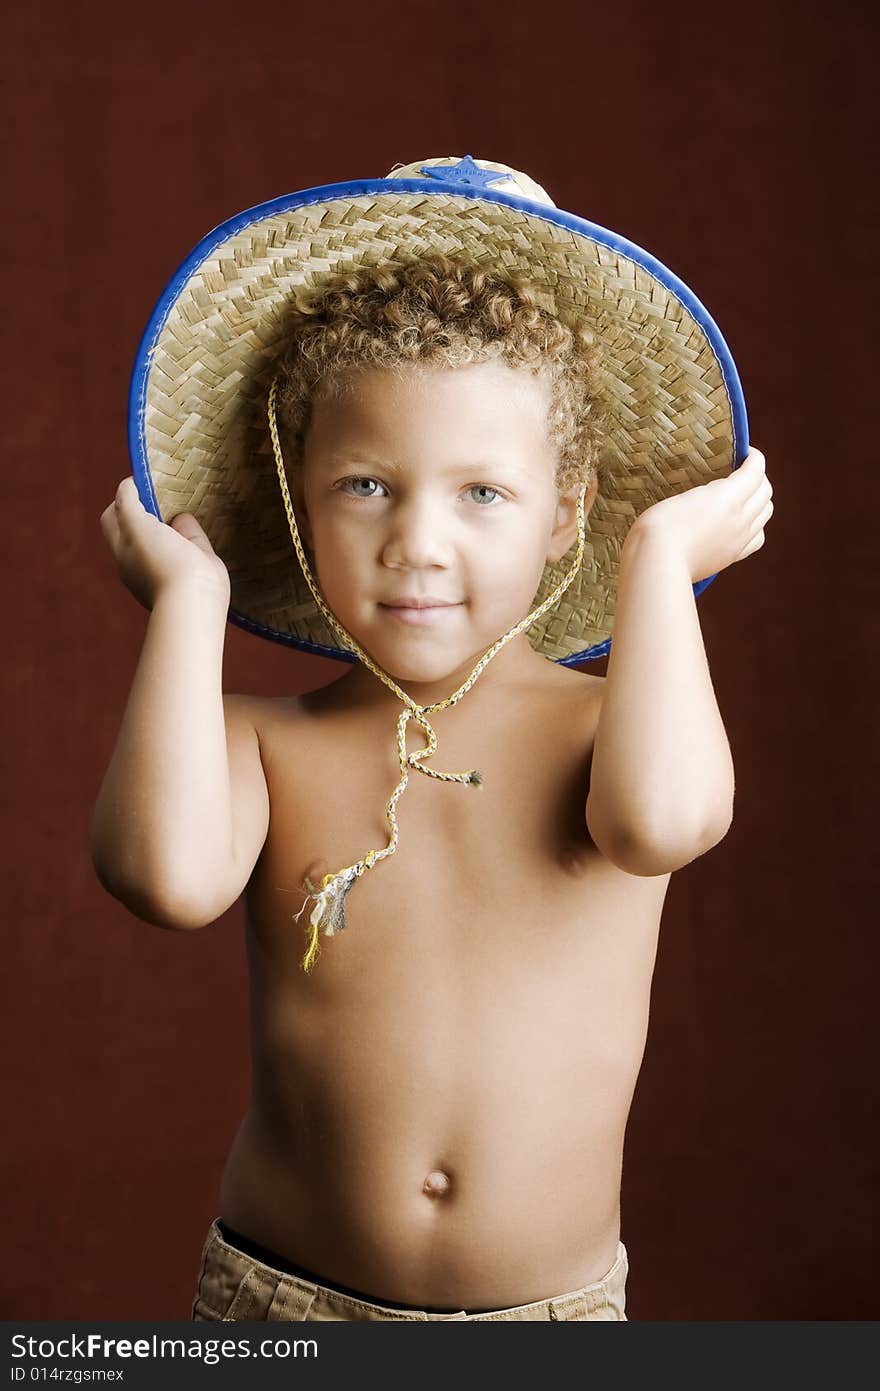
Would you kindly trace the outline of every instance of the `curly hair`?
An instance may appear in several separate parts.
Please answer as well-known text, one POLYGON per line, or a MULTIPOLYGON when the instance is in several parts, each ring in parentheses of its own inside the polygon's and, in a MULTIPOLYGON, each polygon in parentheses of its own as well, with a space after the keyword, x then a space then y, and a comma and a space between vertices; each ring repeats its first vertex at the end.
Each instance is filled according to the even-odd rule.
POLYGON ((597 383, 600 350, 597 332, 581 321, 571 326, 540 304, 541 291, 523 276, 497 272, 471 260, 435 253, 404 263, 390 260, 337 273, 320 287, 301 290, 286 322, 285 349, 279 363, 278 417, 295 465, 301 463, 312 401, 319 388, 330 396, 344 392, 359 369, 397 369, 406 364, 454 367, 495 359, 545 378, 550 385, 549 437, 557 452, 555 482, 559 491, 591 482, 602 470, 599 457, 606 414, 597 383))

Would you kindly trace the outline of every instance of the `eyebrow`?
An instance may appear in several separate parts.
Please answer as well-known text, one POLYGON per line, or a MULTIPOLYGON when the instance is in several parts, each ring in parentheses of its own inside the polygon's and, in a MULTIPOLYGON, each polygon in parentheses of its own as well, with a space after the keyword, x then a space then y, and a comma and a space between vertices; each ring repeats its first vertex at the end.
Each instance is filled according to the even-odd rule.
MULTIPOLYGON (((524 477, 531 476, 531 471, 527 466, 508 459, 484 459, 476 458, 461 462, 441 471, 450 474, 463 474, 471 473, 475 470, 502 470, 524 477)), ((356 465, 360 467, 386 469, 392 473, 400 474, 406 471, 397 460, 385 460, 371 459, 354 451, 339 451, 325 457, 323 461, 329 466, 348 465, 356 465)))

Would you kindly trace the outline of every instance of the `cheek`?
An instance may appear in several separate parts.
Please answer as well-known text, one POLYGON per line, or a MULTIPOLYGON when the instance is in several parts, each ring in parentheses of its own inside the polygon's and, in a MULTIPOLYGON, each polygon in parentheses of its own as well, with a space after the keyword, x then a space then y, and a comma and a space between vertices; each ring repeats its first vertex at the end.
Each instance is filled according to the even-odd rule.
POLYGON ((525 614, 542 578, 546 551, 537 544, 533 528, 521 528, 515 536, 506 535, 503 544, 487 544, 474 551, 469 558, 465 585, 474 602, 473 612, 480 615, 493 631, 500 630, 525 614))
POLYGON ((363 539, 337 525, 323 525, 319 522, 315 528, 315 553, 312 559, 312 569, 326 598, 333 608, 351 607, 353 597, 362 592, 367 584, 369 566, 363 539))
POLYGON ((493 539, 493 545, 479 549, 476 558, 477 564, 497 575, 503 575, 507 582, 515 586, 528 586, 531 578, 537 573, 536 585, 543 571, 547 547, 546 533, 533 517, 522 516, 516 525, 506 529, 503 535, 493 539))

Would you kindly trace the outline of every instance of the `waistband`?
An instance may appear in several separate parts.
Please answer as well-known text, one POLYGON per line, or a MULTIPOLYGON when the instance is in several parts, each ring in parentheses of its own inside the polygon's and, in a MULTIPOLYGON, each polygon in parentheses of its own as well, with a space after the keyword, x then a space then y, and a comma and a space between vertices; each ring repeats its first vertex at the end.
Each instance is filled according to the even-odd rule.
MULTIPOLYGON (((376 1303, 386 1307, 410 1311, 421 1309, 433 1313, 446 1313, 450 1311, 427 1305, 416 1306, 385 1298, 378 1300, 367 1292, 342 1284, 294 1263, 269 1248, 262 1246, 218 1218, 216 1223, 218 1231, 227 1244, 250 1256, 271 1268, 367 1303, 376 1303)), ((466 1310, 465 1313, 477 1313, 490 1312, 493 1305, 488 1308, 466 1310)))
POLYGON ((208 1316, 228 1320, 303 1320, 308 1317, 458 1320, 551 1319, 625 1317, 624 1306, 628 1259, 625 1245, 619 1240, 614 1263, 601 1279, 587 1285, 527 1304, 503 1308, 450 1310, 424 1305, 417 1306, 378 1297, 334 1281, 292 1262, 256 1242, 217 1218, 212 1222, 203 1249, 201 1294, 208 1296, 200 1302, 215 1311, 208 1316))

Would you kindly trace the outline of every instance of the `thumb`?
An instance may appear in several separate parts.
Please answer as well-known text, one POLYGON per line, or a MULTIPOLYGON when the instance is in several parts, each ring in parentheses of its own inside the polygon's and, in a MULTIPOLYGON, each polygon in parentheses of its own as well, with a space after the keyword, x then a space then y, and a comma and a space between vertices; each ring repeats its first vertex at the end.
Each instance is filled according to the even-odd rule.
POLYGON ((213 548, 209 539, 197 519, 190 512, 183 512, 175 516, 169 524, 182 536, 209 554, 213 554, 213 548))

